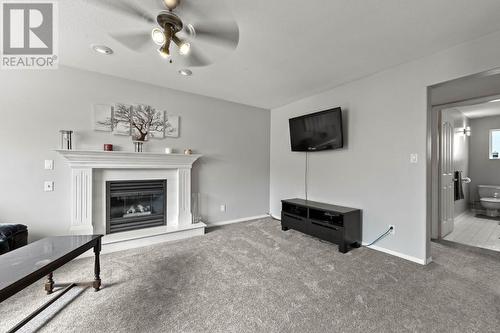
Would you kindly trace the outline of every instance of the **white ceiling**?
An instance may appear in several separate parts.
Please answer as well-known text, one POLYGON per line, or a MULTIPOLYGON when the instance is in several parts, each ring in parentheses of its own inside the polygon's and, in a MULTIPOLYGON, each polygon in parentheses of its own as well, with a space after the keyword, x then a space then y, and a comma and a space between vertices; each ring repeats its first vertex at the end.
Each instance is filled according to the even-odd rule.
MULTIPOLYGON (((422 57, 500 29, 500 0, 310 0, 230 0, 225 3, 240 26, 240 44, 236 51, 221 58, 211 66, 193 69, 194 75, 188 79, 177 74, 178 65, 166 63, 157 55, 153 43, 150 50, 140 53, 130 51, 108 36, 107 32, 148 31, 151 27, 141 22, 94 6, 83 0, 59 0, 60 33, 59 42, 61 64, 149 83, 161 86, 266 108, 273 108, 326 90, 347 82, 414 59, 422 57), (106 44, 116 50, 113 56, 104 56, 93 53, 89 46, 92 43, 106 44)), ((130 0, 140 4, 154 16, 157 12, 157 0, 130 0)), ((203 7, 211 4, 222 9, 221 0, 186 0, 203 7)), ((205 19, 180 12, 181 17, 205 19)))

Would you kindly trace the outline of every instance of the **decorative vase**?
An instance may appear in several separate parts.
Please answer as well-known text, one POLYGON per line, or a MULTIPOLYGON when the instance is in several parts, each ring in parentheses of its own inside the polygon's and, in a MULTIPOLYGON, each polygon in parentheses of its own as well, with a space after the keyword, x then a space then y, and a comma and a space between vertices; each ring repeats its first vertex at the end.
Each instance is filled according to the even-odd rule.
POLYGON ((133 141, 134 147, 134 152, 139 153, 139 152, 143 152, 143 147, 144 141, 139 141, 135 140, 133 141))
POLYGON ((60 130, 61 138, 61 145, 60 149, 67 150, 72 150, 72 137, 73 131, 71 130, 60 130))

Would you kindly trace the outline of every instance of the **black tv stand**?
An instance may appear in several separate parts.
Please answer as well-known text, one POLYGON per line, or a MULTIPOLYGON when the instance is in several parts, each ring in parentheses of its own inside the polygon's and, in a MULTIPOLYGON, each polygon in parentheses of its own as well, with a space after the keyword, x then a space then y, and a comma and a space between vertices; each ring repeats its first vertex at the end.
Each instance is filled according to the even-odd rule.
POLYGON ((304 233, 339 245, 339 251, 343 253, 347 252, 352 248, 356 248, 361 246, 362 233, 361 210, 357 209, 327 204, 299 199, 290 199, 282 201, 281 223, 283 231, 290 229, 298 230, 304 233))

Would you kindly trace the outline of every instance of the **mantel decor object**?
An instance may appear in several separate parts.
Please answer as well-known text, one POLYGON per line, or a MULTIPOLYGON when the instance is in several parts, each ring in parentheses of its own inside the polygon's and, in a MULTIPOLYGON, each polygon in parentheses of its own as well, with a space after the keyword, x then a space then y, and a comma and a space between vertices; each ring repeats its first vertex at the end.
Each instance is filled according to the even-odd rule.
POLYGON ((173 149, 169 147, 166 147, 165 150, 165 154, 172 154, 173 153, 173 149))
POLYGON ((113 145, 111 144, 104 144, 104 148, 103 146, 104 151, 113 151, 113 145))
POLYGON ((185 149, 184 152, 185 155, 191 155, 192 153, 192 149, 188 148, 189 149, 185 149))
POLYGON ((73 131, 71 130, 60 130, 61 139, 60 148, 64 150, 72 150, 72 137, 73 131))
POLYGON ((134 152, 138 153, 143 152, 143 147, 144 141, 136 140, 133 141, 134 147, 134 152))

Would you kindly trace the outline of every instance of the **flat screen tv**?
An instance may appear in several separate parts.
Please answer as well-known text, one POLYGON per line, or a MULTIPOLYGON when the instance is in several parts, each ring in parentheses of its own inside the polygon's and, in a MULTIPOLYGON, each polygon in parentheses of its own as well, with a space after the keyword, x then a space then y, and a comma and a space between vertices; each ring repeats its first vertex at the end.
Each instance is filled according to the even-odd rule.
POLYGON ((327 110, 289 119, 291 146, 292 151, 317 151, 343 148, 342 110, 338 107, 333 109, 327 110))

